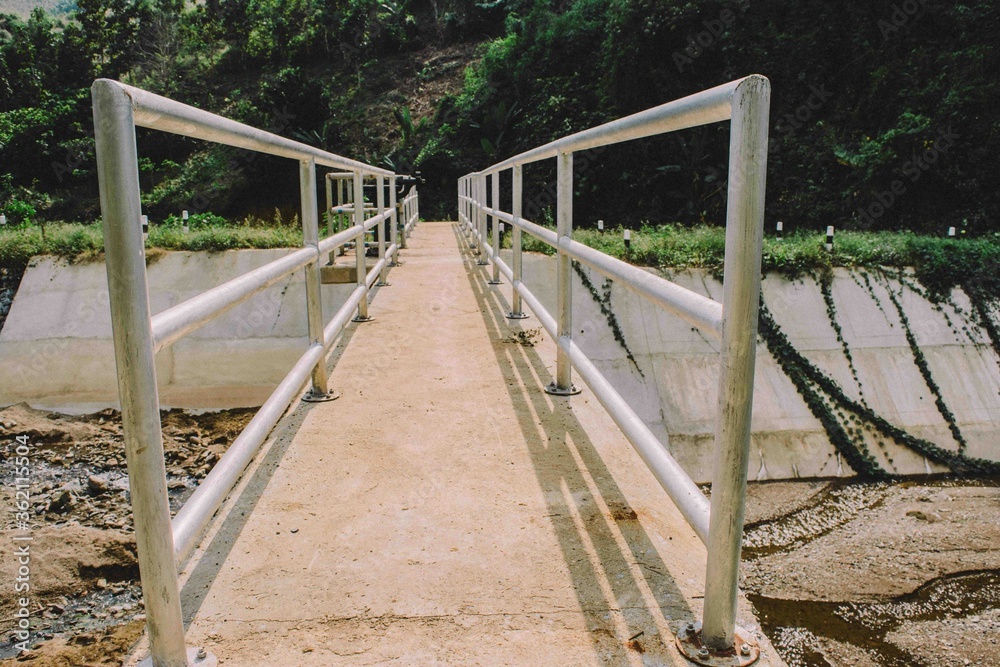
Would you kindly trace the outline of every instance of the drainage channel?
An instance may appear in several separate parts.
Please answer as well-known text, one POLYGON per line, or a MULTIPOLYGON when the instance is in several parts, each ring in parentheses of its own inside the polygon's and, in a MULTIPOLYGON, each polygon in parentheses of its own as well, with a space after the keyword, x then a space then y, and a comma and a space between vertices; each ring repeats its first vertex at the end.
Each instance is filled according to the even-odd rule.
POLYGON ((758 487, 753 495, 777 507, 797 492, 814 495, 787 513, 766 515, 746 528, 744 548, 747 597, 757 610, 763 629, 790 667, 838 667, 849 664, 859 667, 964 666, 1000 665, 1000 547, 995 546, 1000 534, 1000 479, 929 478, 894 482, 829 481, 816 493, 817 481, 784 483, 772 489, 758 487))

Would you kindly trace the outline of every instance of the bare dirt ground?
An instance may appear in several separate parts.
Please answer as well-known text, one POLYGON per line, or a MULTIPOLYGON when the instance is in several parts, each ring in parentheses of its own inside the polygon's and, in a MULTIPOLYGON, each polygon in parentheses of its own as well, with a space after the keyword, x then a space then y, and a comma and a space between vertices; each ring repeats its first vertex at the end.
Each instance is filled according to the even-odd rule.
POLYGON ((748 524, 744 541, 744 588, 758 611, 764 629, 791 667, 862 667, 1000 665, 1000 480, 912 480, 895 484, 810 481, 752 484, 749 491, 748 524))
MULTIPOLYGON (((119 413, 110 410, 91 415, 69 416, 35 410, 19 404, 0 411, 0 498, 5 509, 15 507, 15 445, 19 436, 29 443, 29 496, 31 521, 27 532, 6 518, 0 539, 0 610, 0 659, 17 657, 16 662, 43 665, 119 665, 126 650, 141 635, 143 617, 119 413), (15 536, 30 535, 31 652, 19 652, 14 634, 18 594, 14 589, 17 564, 15 536)), ((172 510, 179 507, 251 417, 254 410, 230 410, 196 415, 173 410, 162 414, 165 453, 172 510)))

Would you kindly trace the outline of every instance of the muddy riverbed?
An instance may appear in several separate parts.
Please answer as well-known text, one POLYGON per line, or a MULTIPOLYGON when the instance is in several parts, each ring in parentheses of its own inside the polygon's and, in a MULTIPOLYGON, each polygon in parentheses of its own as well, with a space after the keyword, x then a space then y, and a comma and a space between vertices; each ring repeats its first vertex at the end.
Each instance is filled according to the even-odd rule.
MULTIPOLYGON (((20 404, 0 411, 0 502, 4 508, 16 508, 17 479, 27 468, 28 521, 26 527, 8 511, 0 540, 0 611, 0 658, 19 664, 54 665, 120 665, 124 654, 142 632, 144 616, 128 494, 128 484, 119 414, 110 410, 90 415, 70 416, 34 410, 20 404), (14 588, 18 564, 13 550, 30 543, 29 609, 30 623, 29 652, 21 651, 16 630, 20 594, 14 588), (16 460, 19 441, 27 444, 27 464, 16 460)), ((162 413, 166 467, 171 509, 176 512, 252 416, 255 410, 228 410, 197 415, 177 410, 162 413)))
POLYGON ((1000 665, 1000 480, 926 479, 898 483, 784 482, 751 485, 744 545, 744 589, 757 610, 765 631, 791 667, 871 667, 1000 665))
MULTIPOLYGON (((744 552, 744 589, 758 611, 766 632, 791 667, 1000 666, 1000 480, 925 479, 894 483, 826 481, 775 482, 750 485, 744 552)), ((17 647, 14 588, 0 585, 0 664, 67 665, 117 665, 142 632, 144 616, 136 561, 119 415, 113 411, 70 417, 16 405, 0 411, 0 497, 5 508, 16 504, 14 452, 18 436, 30 443, 30 522, 27 530, 6 520, 0 538, 0 575, 6 583, 16 579, 15 536, 31 535, 31 651, 21 653, 17 647)), ((172 510, 181 505, 251 417, 254 410, 233 410, 196 415, 180 411, 163 412, 166 466, 172 510)))

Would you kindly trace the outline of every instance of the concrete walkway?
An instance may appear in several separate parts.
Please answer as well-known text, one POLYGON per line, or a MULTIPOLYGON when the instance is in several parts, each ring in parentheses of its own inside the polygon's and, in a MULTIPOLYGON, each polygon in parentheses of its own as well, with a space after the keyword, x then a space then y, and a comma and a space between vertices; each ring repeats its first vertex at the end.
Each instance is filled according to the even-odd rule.
MULTIPOLYGON (((687 665, 674 648, 672 631, 701 613, 705 550, 595 399, 586 391, 571 399, 549 397, 540 388, 550 381, 556 352, 532 318, 510 327, 505 317, 510 286, 490 287, 453 223, 422 223, 370 310, 376 321, 350 327, 330 379, 343 396, 332 403, 300 406, 234 501, 184 587, 189 646, 205 645, 228 665, 687 665)), ((780 665, 770 648, 760 665, 780 665)), ((756 627, 745 608, 743 626, 756 627)))

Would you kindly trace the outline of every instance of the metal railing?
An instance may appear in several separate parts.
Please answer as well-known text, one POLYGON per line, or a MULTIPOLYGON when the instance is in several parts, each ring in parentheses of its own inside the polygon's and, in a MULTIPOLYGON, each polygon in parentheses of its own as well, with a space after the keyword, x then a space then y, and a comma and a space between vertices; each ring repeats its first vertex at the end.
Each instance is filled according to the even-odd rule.
POLYGON ((522 301, 528 305, 557 345, 556 377, 545 391, 564 396, 578 392, 571 382, 571 366, 595 394, 708 549, 703 624, 689 624, 677 638, 684 655, 702 664, 750 664, 760 653, 751 636, 736 625, 738 579, 749 451, 762 244, 770 85, 765 77, 754 75, 548 143, 458 180, 459 218, 481 254, 478 264, 493 263, 491 284, 499 284, 500 272, 513 284, 510 318, 523 318, 522 301), (573 152, 727 120, 731 121, 731 128, 723 299, 722 304, 572 240, 573 152), (721 341, 715 458, 710 502, 613 386, 572 339, 572 263, 576 260, 721 341), (556 232, 522 218, 522 165, 549 158, 557 159, 556 232), (557 249, 557 306, 554 318, 522 281, 522 232, 526 232, 557 249), (500 258, 499 221, 512 225, 512 268, 500 258), (499 210, 500 172, 512 171, 512 212, 499 210))
POLYGON ((327 388, 326 355, 356 309, 355 322, 368 321, 368 292, 378 279, 383 285, 386 271, 418 219, 418 195, 414 186, 396 211, 394 173, 332 154, 111 80, 100 79, 92 87, 97 161, 117 376, 136 539, 151 653, 147 663, 159 667, 182 667, 212 664, 214 657, 185 647, 177 569, 192 553, 212 519, 288 406, 309 379, 312 385, 304 400, 323 401, 337 397, 327 388), (142 229, 135 126, 146 127, 299 161, 304 247, 152 316, 150 312, 142 229), (154 354, 301 268, 305 270, 308 348, 172 520, 169 511, 154 354), (338 312, 324 325, 320 288, 320 259, 350 241, 354 242, 358 283, 338 312), (349 206, 354 225, 319 240, 316 170, 318 165, 340 170, 336 176, 350 178, 350 196, 339 203, 349 206), (372 227, 377 229, 379 260, 366 274, 364 236, 372 227), (366 176, 375 180, 378 194, 372 217, 366 218, 362 184, 366 176), (389 220, 393 238, 387 247, 384 229, 389 220), (384 200, 384 180, 389 180, 389 206, 384 200), (397 246, 396 227, 402 214, 401 235, 397 246))

